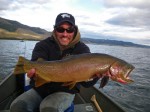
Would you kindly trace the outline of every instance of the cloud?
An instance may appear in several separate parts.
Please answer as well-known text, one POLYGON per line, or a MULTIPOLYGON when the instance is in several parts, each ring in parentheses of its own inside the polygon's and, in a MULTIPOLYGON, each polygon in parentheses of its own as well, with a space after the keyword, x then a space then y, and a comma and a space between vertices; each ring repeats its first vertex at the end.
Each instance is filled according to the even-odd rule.
POLYGON ((49 31, 52 31, 56 16, 61 12, 67 12, 72 14, 75 16, 76 22, 79 28, 81 33, 84 36, 95 38, 103 38, 101 37, 107 38, 111 38, 121 40, 131 40, 140 39, 144 40, 140 42, 146 42, 145 39, 149 40, 150 38, 150 20, 149 22, 150 14, 150 1, 146 0, 90 0, 87 2, 84 0, 80 1, 80 0, 38 0, 0 0, 0 16, 5 18, 8 19, 15 20, 27 25, 36 27, 40 27, 45 29, 49 31))
POLYGON ((111 10, 113 10, 112 16, 113 15, 114 15, 113 17, 106 21, 107 22, 111 24, 118 25, 134 27, 141 27, 148 28, 149 30, 150 26, 150 20, 149 22, 150 14, 150 1, 144 0, 138 0, 134 1, 128 0, 121 1, 123 0, 112 0, 114 1, 109 0, 105 0, 104 3, 105 7, 106 7, 111 10))
POLYGON ((146 9, 145 8, 149 9, 150 7, 149 8, 150 4, 150 1, 146 0, 112 0, 114 1, 110 0, 104 0, 103 2, 105 6, 106 7, 110 8, 114 7, 112 8, 119 7, 130 7, 134 8, 132 7, 137 8, 144 9, 142 8, 146 9))
POLYGON ((121 13, 119 13, 113 17, 106 21, 107 22, 111 24, 118 25, 127 26, 134 27, 138 27, 150 29, 150 20, 149 22, 150 15, 150 11, 148 10, 140 9, 142 10, 136 9, 130 9, 126 10, 128 9, 124 10, 122 9, 121 13))
POLYGON ((9 8, 13 1, 7 0, 1 0, 0 3, 0 11, 6 10, 9 9, 9 8))
POLYGON ((70 5, 70 0, 36 0, 36 3, 35 0, 12 0, 10 3, 9 0, 2 0, 4 1, 0 1, 1 6, 8 4, 6 8, 3 8, 3 10, 0 10, 0 16, 5 18, 8 19, 15 20, 27 25, 48 29, 48 27, 53 26, 50 28, 53 28, 54 20, 55 22, 55 17, 56 17, 58 13, 62 12, 66 12, 68 10, 70 12, 72 11, 69 5, 70 5))

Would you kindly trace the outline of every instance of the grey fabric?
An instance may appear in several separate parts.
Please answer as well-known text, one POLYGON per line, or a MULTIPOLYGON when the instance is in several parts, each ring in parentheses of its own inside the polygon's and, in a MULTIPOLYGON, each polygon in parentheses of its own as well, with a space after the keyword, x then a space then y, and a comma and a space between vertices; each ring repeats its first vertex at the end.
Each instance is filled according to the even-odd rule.
POLYGON ((75 95, 73 94, 62 92, 59 92, 52 94, 47 97, 41 102, 40 107, 40 112, 63 112, 70 106, 74 99, 75 95))
POLYGON ((42 99, 38 93, 33 89, 31 89, 26 92, 17 97, 12 103, 10 107, 10 112, 35 112, 37 111, 42 100, 42 99))
POLYGON ((63 112, 70 106, 74 99, 75 95, 73 94, 63 92, 59 92, 52 94, 48 96, 44 99, 42 99, 38 93, 33 89, 30 89, 30 90, 24 93, 15 99, 12 103, 10 107, 10 112, 36 112, 40 110, 40 112, 63 112))

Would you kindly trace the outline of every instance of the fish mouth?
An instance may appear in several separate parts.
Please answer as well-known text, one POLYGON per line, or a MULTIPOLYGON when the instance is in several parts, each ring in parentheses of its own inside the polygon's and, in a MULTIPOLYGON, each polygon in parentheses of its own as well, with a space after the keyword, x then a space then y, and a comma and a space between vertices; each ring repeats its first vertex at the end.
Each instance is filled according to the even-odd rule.
POLYGON ((129 78, 130 73, 132 72, 135 67, 131 65, 128 69, 128 70, 125 75, 126 78, 129 78))
POLYGON ((129 77, 131 73, 135 67, 131 65, 130 65, 128 70, 127 71, 125 75, 125 79, 127 82, 128 83, 135 82, 129 77))
POLYGON ((124 71, 126 72, 123 72, 123 70, 120 74, 119 69, 115 69, 111 68, 109 72, 110 76, 111 74, 110 78, 114 81, 119 82, 125 84, 135 82, 129 77, 131 72, 134 68, 132 65, 131 67, 124 71))

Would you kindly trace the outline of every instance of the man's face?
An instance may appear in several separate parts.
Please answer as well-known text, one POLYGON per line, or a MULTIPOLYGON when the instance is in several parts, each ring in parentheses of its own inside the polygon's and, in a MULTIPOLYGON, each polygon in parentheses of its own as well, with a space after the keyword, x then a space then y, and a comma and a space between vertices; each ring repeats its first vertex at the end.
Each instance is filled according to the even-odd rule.
POLYGON ((66 22, 63 23, 59 26, 56 28, 55 29, 55 33, 56 37, 58 40, 60 44, 60 45, 65 46, 66 46, 73 40, 75 29, 73 26, 66 22))

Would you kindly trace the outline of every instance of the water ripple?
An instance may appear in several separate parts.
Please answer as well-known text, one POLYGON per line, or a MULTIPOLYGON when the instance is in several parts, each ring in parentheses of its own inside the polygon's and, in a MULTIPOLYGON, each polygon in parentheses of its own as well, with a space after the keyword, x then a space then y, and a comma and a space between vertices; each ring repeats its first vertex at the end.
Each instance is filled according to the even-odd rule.
MULTIPOLYGON (((104 53, 112 55, 127 61, 128 62, 129 62, 135 66, 135 69, 131 73, 131 77, 134 81, 134 83, 127 85, 123 85, 119 83, 111 81, 108 82, 108 83, 101 91, 106 94, 113 100, 119 104, 121 106, 128 112, 150 112, 150 85, 149 87, 150 81, 150 74, 149 76, 150 70, 150 60, 149 58, 150 54, 149 49, 142 48, 128 47, 115 46, 97 45, 87 44, 90 48, 91 52, 102 53, 104 53)), ((23 56, 29 59, 31 58, 32 51, 36 42, 37 41, 26 41, 22 42, 15 40, 0 40, 0 48, 4 48, 0 50, 0 80, 4 79, 13 69, 18 59, 18 56, 23 56)), ((94 85, 98 88, 99 88, 99 84, 94 85)), ((100 81, 97 82, 100 83, 100 81)))

